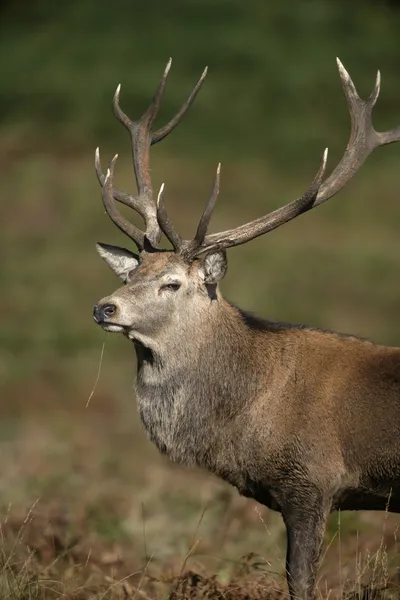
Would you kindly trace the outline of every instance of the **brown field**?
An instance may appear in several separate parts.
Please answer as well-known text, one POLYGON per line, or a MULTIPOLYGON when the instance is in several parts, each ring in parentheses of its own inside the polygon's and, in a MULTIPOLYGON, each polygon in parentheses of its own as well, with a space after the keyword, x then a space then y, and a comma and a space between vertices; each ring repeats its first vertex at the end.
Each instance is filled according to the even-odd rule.
MULTIPOLYGON (((146 440, 137 422, 129 395, 111 391, 105 382, 86 407, 88 396, 67 401, 58 397, 57 381, 62 374, 51 369, 42 373, 34 388, 21 386, 6 396, 14 409, 2 433, 1 452, 3 467, 0 483, 3 508, 1 522, 2 549, 0 573, 0 598, 9 599, 170 598, 278 598, 287 596, 284 578, 284 531, 279 516, 254 502, 240 497, 233 489, 202 472, 181 469, 158 456, 146 440)), ((349 597, 368 598, 365 585, 381 591, 383 598, 397 598, 400 592, 400 550, 398 537, 399 517, 388 513, 332 514, 326 537, 326 545, 320 574, 319 589, 321 598, 349 597)), ((106 357, 101 376, 106 377, 106 357)))
MULTIPOLYGON (((1 209, 0 230, 0 600, 184 600, 206 598, 225 600, 286 598, 284 528, 279 515, 237 494, 235 490, 203 472, 179 468, 160 456, 149 442, 139 422, 131 388, 135 370, 133 353, 124 338, 103 333, 92 321, 92 305, 119 284, 95 252, 95 241, 127 245, 105 215, 93 166, 94 149, 99 143, 104 165, 118 151, 116 180, 120 189, 133 190, 128 138, 109 110, 116 84, 122 82, 121 105, 133 118, 141 114, 170 55, 174 60, 159 121, 168 120, 207 64, 208 79, 186 119, 166 142, 156 146, 152 158, 153 187, 166 183, 165 204, 181 235, 191 237, 209 194, 217 162, 222 161, 221 192, 211 227, 213 232, 249 221, 300 195, 313 178, 324 148, 329 145, 328 173, 338 161, 348 138, 348 117, 334 58, 338 55, 349 70, 363 98, 370 94, 377 68, 382 69, 382 91, 375 110, 376 129, 387 130, 400 122, 400 15, 398 1, 300 0, 296 2, 248 0, 158 0, 105 2, 97 0, 5 0, 0 3, 0 116, 1 209)), ((229 268, 221 290, 234 303, 268 318, 333 329, 400 346, 400 143, 378 150, 340 196, 265 237, 228 252, 229 268)), ((318 600, 400 599, 400 515, 384 513, 333 513, 329 523, 318 585, 318 600)))
MULTIPOLYGON (((139 425, 131 387, 135 362, 126 340, 100 331, 91 321, 91 307, 96 300, 118 284, 95 254, 94 243, 98 238, 118 243, 119 237, 102 213, 91 158, 55 160, 45 156, 11 161, 3 186, 4 195, 13 198, 4 208, 2 241, 7 259, 3 266, 8 287, 0 299, 2 312, 13 316, 3 321, 0 453, 3 462, 0 477, 2 553, 1 557, 0 598, 12 600, 114 598, 272 598, 285 596, 284 566, 285 538, 280 516, 237 494, 234 490, 205 473, 179 468, 158 455, 139 425), (22 239, 30 250, 28 256, 17 242, 22 239)), ((228 297, 264 315, 352 331, 391 343, 399 339, 394 323, 398 313, 400 257, 398 239, 399 209, 389 177, 377 205, 372 183, 378 169, 383 180, 395 165, 396 152, 386 152, 387 164, 372 161, 368 177, 362 178, 338 201, 283 228, 280 232, 231 253, 230 270, 223 289, 228 297), (380 219, 382 204, 387 214, 380 219)), ((375 598, 367 588, 388 599, 400 596, 399 517, 388 513, 344 513, 331 515, 319 583, 320 598, 375 598)), ((282 198, 283 181, 271 173, 269 200, 261 191, 268 173, 248 164, 228 168, 223 179, 224 188, 213 228, 248 218, 282 198), (239 203, 250 192, 254 205, 239 203), (234 219, 228 205, 235 206, 234 219)), ((160 164, 170 174, 170 205, 182 230, 189 232, 209 187, 200 174, 211 169, 165 157, 154 168, 158 180, 160 164), (195 207, 185 214, 186 190, 196 189, 195 207)), ((286 185, 285 198, 293 196, 307 179, 305 174, 286 185)), ((129 162, 122 160, 118 171, 121 182, 128 182, 129 162)))

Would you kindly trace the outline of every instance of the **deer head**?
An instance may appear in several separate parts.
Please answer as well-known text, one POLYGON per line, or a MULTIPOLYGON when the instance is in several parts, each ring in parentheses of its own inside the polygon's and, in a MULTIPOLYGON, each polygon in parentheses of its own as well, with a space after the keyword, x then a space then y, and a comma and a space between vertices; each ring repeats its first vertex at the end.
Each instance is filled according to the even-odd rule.
POLYGON ((149 169, 150 147, 165 138, 178 124, 195 98, 206 76, 205 70, 184 104, 167 125, 153 132, 153 127, 160 105, 171 64, 170 59, 150 105, 139 121, 133 122, 120 108, 120 85, 115 92, 113 103, 115 115, 131 134, 133 163, 138 192, 135 196, 122 192, 114 187, 114 172, 117 155, 113 158, 105 176, 102 171, 98 148, 96 152, 95 163, 98 179, 102 187, 102 198, 105 209, 111 219, 138 247, 138 255, 126 249, 104 244, 97 244, 99 254, 125 284, 118 290, 98 303, 94 310, 94 320, 106 330, 125 333, 132 340, 155 339, 175 326, 181 326, 206 312, 219 300, 218 284, 227 270, 226 249, 245 243, 278 227, 331 198, 350 180, 371 152, 377 147, 400 139, 400 127, 382 134, 374 130, 371 117, 380 90, 380 76, 378 71, 374 88, 369 98, 365 101, 360 98, 350 77, 338 59, 337 63, 350 114, 351 128, 349 142, 342 158, 330 176, 324 179, 328 150, 324 151, 320 167, 312 183, 301 197, 266 215, 234 229, 212 234, 207 233, 210 220, 219 192, 220 170, 218 166, 211 194, 192 240, 184 240, 177 232, 168 217, 163 201, 164 184, 155 200, 149 169), (118 210, 116 201, 132 208, 145 220, 145 231, 140 230, 124 218, 118 210), (158 247, 163 233, 174 248, 169 251, 158 247))

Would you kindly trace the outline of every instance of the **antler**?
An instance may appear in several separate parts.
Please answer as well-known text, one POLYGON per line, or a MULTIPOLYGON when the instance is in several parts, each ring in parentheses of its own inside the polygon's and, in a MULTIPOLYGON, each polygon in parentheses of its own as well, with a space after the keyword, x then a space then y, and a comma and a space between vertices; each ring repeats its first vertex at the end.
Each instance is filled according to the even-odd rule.
POLYGON ((338 68, 350 114, 351 124, 351 130, 349 140, 344 154, 338 165, 327 179, 323 181, 328 149, 325 150, 321 166, 313 182, 303 196, 276 210, 262 217, 233 229, 218 233, 205 235, 218 194, 219 174, 218 170, 213 193, 202 216, 194 241, 181 243, 181 251, 189 257, 193 258, 210 249, 223 249, 243 244, 284 224, 301 214, 323 203, 336 194, 355 174, 375 148, 400 140, 400 127, 384 132, 376 132, 372 123, 372 110, 378 98, 380 87, 380 74, 378 70, 374 88, 368 99, 364 101, 360 98, 352 81, 339 59, 337 59, 338 68))
POLYGON ((118 86, 113 99, 113 107, 115 116, 124 125, 131 135, 133 163, 138 192, 138 195, 131 195, 123 192, 113 187, 113 176, 117 154, 111 162, 107 178, 105 177, 101 167, 99 149, 96 150, 95 159, 95 166, 98 179, 103 188, 102 197, 106 212, 119 229, 133 240, 141 252, 145 247, 147 240, 152 248, 157 248, 161 235, 160 224, 163 229, 163 215, 157 215, 157 206, 154 200, 149 168, 149 162, 150 146, 162 140, 177 126, 194 100, 207 74, 207 67, 203 72, 197 83, 177 113, 166 125, 154 132, 151 131, 159 110, 172 60, 170 59, 150 105, 139 121, 133 122, 121 109, 119 100, 120 92, 120 85, 118 86), (115 200, 132 208, 141 215, 145 222, 145 233, 128 221, 121 214, 117 208, 115 200))
POLYGON ((207 72, 206 68, 184 104, 170 122, 155 132, 151 130, 158 112, 171 64, 170 58, 151 104, 138 122, 132 122, 121 109, 119 103, 120 85, 115 93, 113 105, 115 116, 131 133, 134 169, 138 190, 138 196, 127 194, 113 187, 113 178, 116 156, 111 162, 106 178, 103 173, 97 148, 95 163, 98 179, 103 188, 102 199, 107 212, 114 223, 137 244, 139 250, 144 250, 146 239, 152 248, 156 249, 163 231, 175 250, 190 261, 208 250, 224 249, 243 244, 278 227, 326 201, 340 191, 355 174, 375 148, 400 140, 400 127, 384 132, 377 132, 372 125, 372 111, 380 92, 380 74, 378 70, 374 88, 367 101, 360 98, 352 80, 338 58, 337 63, 351 119, 351 128, 349 140, 344 155, 330 176, 324 181, 328 149, 324 152, 321 165, 312 183, 301 197, 256 220, 227 231, 207 235, 207 229, 219 194, 220 168, 218 164, 214 185, 193 240, 183 240, 175 230, 166 212, 163 202, 164 183, 161 187, 155 204, 149 170, 149 156, 150 146, 164 139, 178 124, 195 98, 203 82, 207 72), (145 219, 146 229, 145 233, 124 218, 117 209, 114 199, 136 210, 145 219))

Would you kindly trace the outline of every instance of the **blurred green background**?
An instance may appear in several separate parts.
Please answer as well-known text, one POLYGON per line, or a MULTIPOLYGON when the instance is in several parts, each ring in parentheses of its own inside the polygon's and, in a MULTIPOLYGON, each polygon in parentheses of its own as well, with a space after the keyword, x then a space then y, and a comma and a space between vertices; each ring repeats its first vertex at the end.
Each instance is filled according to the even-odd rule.
MULTIPOLYGON (((135 373, 132 353, 125 338, 104 334, 92 321, 92 305, 120 284, 95 253, 95 241, 126 245, 126 241, 104 214, 94 168, 94 148, 100 146, 103 164, 118 151, 117 184, 127 191, 134 191, 131 169, 129 137, 112 115, 111 100, 117 84, 122 83, 121 106, 133 118, 140 116, 149 101, 170 55, 173 62, 159 123, 171 117, 207 64, 209 71, 205 84, 190 112, 172 136, 152 149, 152 174, 155 188, 165 181, 167 210, 184 236, 192 236, 211 187, 217 162, 222 161, 221 191, 211 230, 227 229, 261 215, 300 195, 315 175, 323 149, 329 145, 329 170, 334 168, 346 145, 350 126, 335 59, 339 55, 364 98, 371 92, 378 67, 382 72, 382 85, 374 121, 378 131, 394 127, 400 122, 400 5, 396 2, 305 0, 295 2, 240 0, 71 0, 60 3, 47 0, 17 0, 0 3, 0 137, 2 217, 1 222, 0 308, 2 316, 0 335, 1 422, 0 437, 9 448, 26 444, 26 456, 13 453, 15 469, 4 487, 6 498, 28 502, 35 494, 52 499, 77 468, 75 461, 43 467, 43 456, 54 455, 52 442, 63 439, 62 456, 68 456, 75 448, 74 432, 84 423, 85 449, 102 442, 102 451, 120 461, 117 438, 130 448, 133 496, 137 473, 143 488, 145 467, 159 460, 163 470, 173 468, 156 456, 137 423, 131 384, 135 373), (85 404, 95 383, 103 339, 106 343, 99 381, 88 409, 85 404), (47 452, 37 441, 50 435, 47 452), (27 422, 36 426, 30 433, 24 428, 27 422)), ((297 322, 354 333, 383 343, 400 344, 398 317, 400 294, 400 143, 377 150, 344 192, 325 205, 274 232, 229 252, 229 270, 221 289, 234 303, 272 319, 297 322)), ((88 467, 85 485, 97 478, 88 467)))

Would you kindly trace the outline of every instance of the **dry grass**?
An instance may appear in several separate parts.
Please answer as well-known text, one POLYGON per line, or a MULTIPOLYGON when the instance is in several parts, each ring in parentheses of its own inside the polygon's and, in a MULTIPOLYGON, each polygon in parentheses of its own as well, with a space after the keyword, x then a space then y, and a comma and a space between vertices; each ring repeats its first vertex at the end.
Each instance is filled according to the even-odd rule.
MULTIPOLYGON (((222 598, 226 599, 287 597, 284 576, 284 530, 279 516, 256 503, 238 496, 234 490, 202 472, 181 469, 162 459, 148 443, 125 399, 113 393, 95 393, 87 409, 86 398, 49 411, 44 382, 39 396, 28 389, 24 397, 32 403, 18 423, 10 426, 0 445, 3 466, 0 481, 3 510, 1 516, 0 598, 13 600, 131 598, 153 599, 222 598)), ((319 581, 320 598, 350 597, 364 600, 377 597, 388 599, 396 598, 400 563, 397 535, 399 518, 388 513, 355 515, 345 513, 331 516, 319 581), (368 586, 372 586, 378 596, 372 596, 368 586)))

